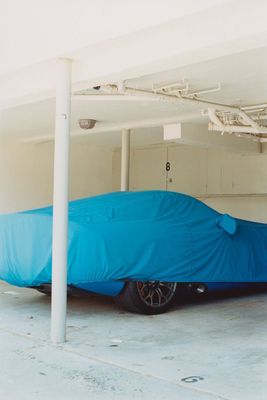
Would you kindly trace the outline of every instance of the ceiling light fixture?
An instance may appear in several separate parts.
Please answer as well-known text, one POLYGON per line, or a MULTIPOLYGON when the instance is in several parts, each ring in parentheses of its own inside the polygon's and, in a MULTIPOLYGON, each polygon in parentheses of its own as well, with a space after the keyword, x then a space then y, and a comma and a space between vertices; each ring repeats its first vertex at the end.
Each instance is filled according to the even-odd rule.
POLYGON ((96 120, 92 119, 79 119, 79 124, 80 128, 86 130, 94 128, 95 124, 96 124, 96 120))

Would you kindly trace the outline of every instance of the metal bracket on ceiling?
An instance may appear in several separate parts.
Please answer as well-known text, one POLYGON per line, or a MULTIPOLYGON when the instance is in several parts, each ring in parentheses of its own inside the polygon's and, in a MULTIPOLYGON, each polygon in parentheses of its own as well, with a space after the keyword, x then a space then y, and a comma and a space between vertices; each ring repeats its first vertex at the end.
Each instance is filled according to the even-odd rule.
POLYGON ((181 95, 186 96, 190 98, 196 98, 205 94, 216 92, 221 90, 222 84, 221 86, 221 82, 218 82, 215 86, 209 87, 194 88, 192 84, 186 79, 182 79, 182 80, 167 84, 163 85, 152 85, 152 90, 154 93, 174 95, 181 95))

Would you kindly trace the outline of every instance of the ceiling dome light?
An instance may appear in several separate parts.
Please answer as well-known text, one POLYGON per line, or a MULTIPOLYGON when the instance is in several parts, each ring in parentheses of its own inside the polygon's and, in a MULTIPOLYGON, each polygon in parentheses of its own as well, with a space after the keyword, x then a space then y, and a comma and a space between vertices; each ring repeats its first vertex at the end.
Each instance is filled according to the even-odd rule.
POLYGON ((92 119, 79 119, 79 124, 80 128, 86 130, 94 128, 95 124, 96 124, 96 120, 92 119))

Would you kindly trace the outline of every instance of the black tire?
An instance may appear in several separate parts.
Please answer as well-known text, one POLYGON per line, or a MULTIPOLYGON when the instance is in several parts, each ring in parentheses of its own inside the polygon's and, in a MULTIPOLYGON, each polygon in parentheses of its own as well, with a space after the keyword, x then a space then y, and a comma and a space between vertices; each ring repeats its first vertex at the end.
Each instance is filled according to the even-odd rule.
POLYGON ((175 300, 176 296, 176 291, 177 283, 166 282, 152 281, 150 282, 127 282, 121 294, 116 297, 117 304, 126 310, 135 313, 150 315, 165 313, 173 304, 175 300), (149 302, 147 298, 151 298, 149 302), (160 292, 162 295, 161 297, 160 292))

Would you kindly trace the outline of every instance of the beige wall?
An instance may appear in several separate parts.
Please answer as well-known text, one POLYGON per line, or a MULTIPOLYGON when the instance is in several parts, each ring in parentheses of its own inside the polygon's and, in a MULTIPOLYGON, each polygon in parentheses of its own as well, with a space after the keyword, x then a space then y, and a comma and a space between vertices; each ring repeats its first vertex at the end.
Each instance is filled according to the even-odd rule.
MULTIPOLYGON (((2 140, 0 144, 0 213, 3 213, 39 207, 45 205, 51 204, 52 200, 53 186, 53 143, 33 144, 2 140)), ((112 190, 112 176, 111 172, 112 162, 112 151, 103 147, 94 147, 82 144, 73 143, 71 147, 70 160, 70 198, 74 199, 110 191, 112 190)))
MULTIPOLYGON (((130 190, 161 189, 181 192, 193 195, 219 211, 230 213, 236 217, 267 222, 267 154, 244 154, 227 152, 222 150, 208 149, 182 145, 160 145, 133 149, 131 153, 131 165, 130 190), (171 165, 170 171, 166 173, 165 166, 168 159, 171 165)), ((116 149, 113 155, 113 190, 119 190, 120 174, 120 150, 116 149)))

